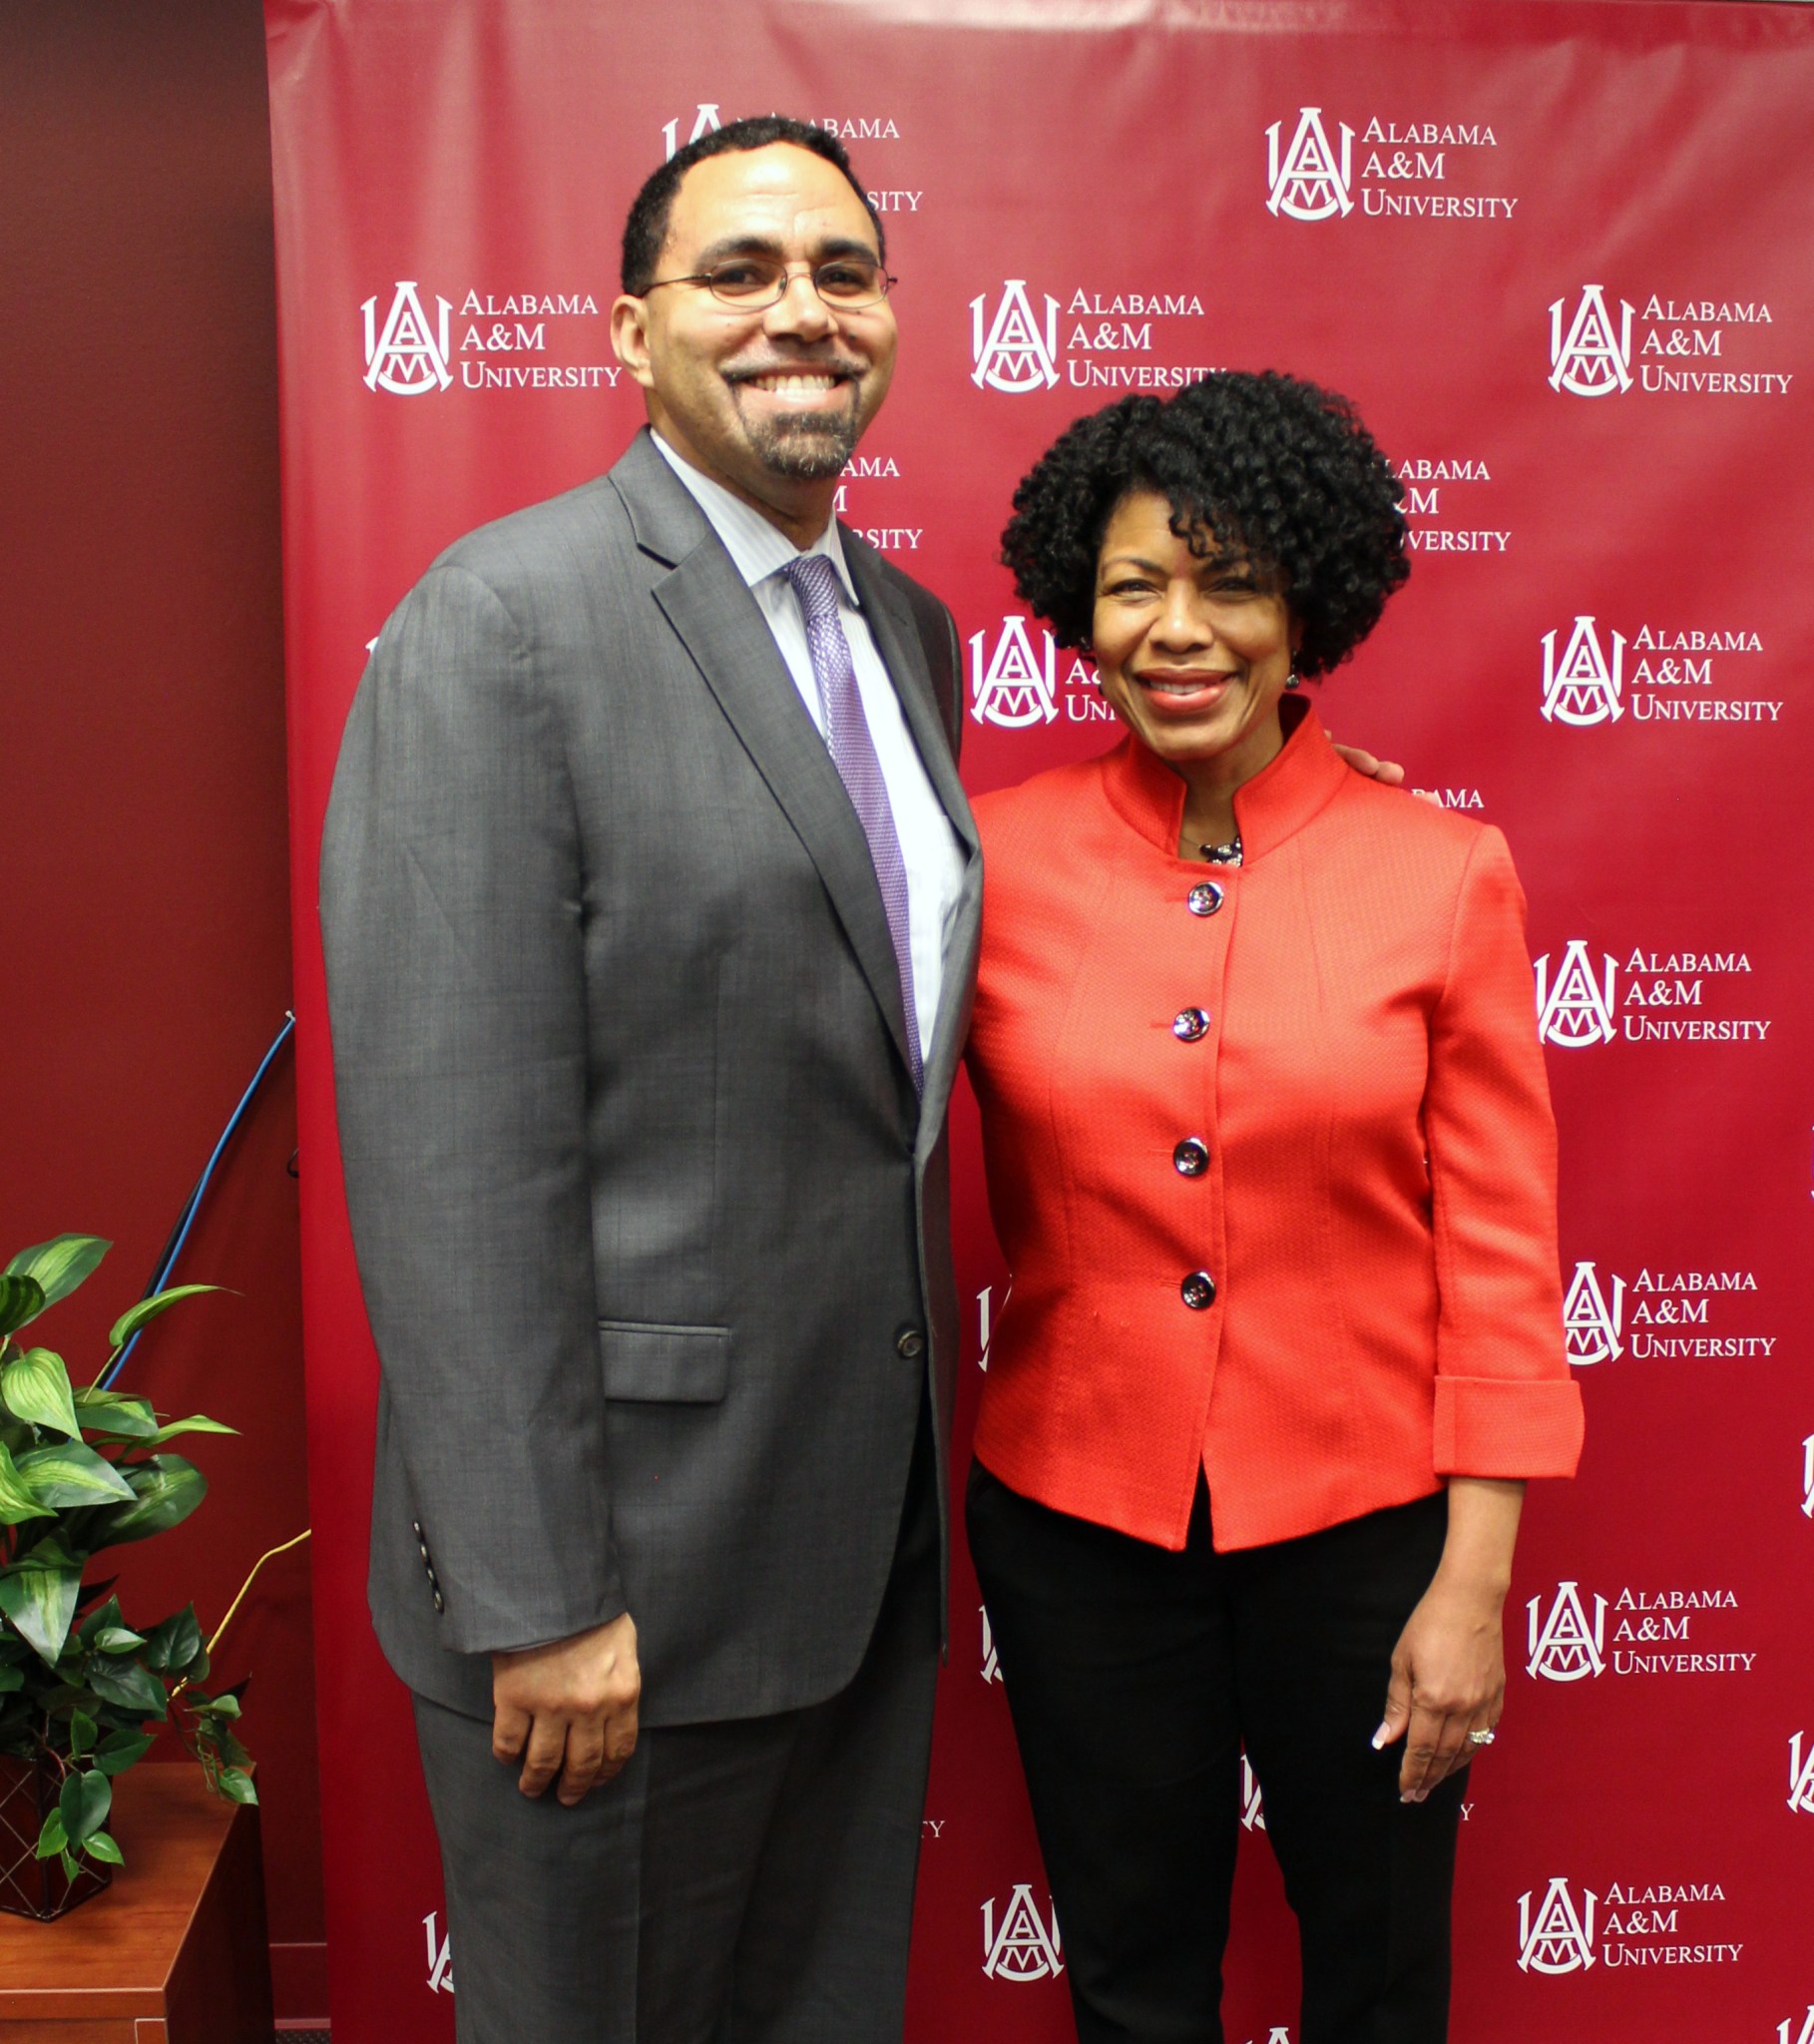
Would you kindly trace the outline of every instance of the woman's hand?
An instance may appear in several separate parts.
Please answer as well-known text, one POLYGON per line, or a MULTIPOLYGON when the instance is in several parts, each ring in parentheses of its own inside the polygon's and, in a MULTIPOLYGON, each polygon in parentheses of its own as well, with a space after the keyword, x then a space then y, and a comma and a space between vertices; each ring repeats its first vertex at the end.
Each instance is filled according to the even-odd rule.
POLYGON ((1402 1800, 1421 1801, 1438 1783, 1470 1762, 1477 1752, 1468 1735, 1496 1727, 1504 1702, 1503 1602, 1462 1585, 1446 1585, 1440 1572, 1406 1624, 1392 1656, 1385 1717, 1374 1744, 1382 1748, 1405 1736, 1406 1744, 1399 1780, 1402 1800))
POLYGON ((1455 1477, 1449 1485, 1449 1528, 1442 1561, 1430 1586, 1408 1620, 1393 1653, 1384 1719, 1373 1741, 1376 1749, 1406 1739, 1399 1784, 1402 1800, 1421 1802, 1436 1785, 1472 1760, 1478 1750, 1470 1735, 1495 1730, 1503 1710, 1505 1683, 1503 1612, 1524 1488, 1521 1482, 1455 1477))

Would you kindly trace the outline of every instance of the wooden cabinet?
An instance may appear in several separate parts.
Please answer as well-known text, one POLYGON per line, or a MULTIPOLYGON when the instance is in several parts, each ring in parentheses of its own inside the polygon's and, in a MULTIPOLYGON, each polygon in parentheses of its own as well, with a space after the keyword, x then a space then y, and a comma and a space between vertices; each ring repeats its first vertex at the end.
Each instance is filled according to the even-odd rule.
POLYGON ((50 1924, 0 1914, 0 2044, 271 2044, 273 2031, 257 1810, 211 1795, 197 1766, 147 1763, 119 1780, 110 1827, 128 1858, 107 1890, 50 1924))

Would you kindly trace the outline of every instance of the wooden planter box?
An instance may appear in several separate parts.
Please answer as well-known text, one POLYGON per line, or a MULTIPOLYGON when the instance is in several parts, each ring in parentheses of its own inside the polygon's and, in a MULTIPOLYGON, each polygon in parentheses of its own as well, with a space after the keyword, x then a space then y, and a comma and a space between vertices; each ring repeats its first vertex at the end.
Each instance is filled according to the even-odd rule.
POLYGON ((270 2044, 273 2030, 257 1809, 214 1796, 194 1764, 145 1763, 116 1781, 114 1812, 108 1823, 128 1859, 107 1890, 50 1924, 0 1914, 0 2044, 270 2044))

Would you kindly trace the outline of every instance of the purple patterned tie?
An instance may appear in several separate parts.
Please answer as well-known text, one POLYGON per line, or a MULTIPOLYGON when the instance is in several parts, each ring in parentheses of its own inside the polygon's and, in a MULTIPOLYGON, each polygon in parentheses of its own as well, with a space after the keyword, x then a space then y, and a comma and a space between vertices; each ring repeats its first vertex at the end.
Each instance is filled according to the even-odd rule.
POLYGON ((783 569, 801 604, 812 668, 819 695, 828 749, 864 831, 884 905, 898 967, 911 1069, 916 1092, 924 1086, 910 947, 909 895, 904 861, 881 767, 862 706, 850 649, 839 618, 838 576, 832 561, 824 555, 801 555, 783 569))

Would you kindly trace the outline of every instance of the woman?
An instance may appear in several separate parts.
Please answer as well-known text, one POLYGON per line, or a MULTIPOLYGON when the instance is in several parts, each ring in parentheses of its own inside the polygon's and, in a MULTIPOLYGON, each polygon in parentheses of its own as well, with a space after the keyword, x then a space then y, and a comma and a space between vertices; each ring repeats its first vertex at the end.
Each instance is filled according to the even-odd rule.
POLYGON ((1505 1689, 1500 1625, 1526 1477, 1573 1473, 1583 1418, 1564 1358, 1555 1232, 1554 1138, 1523 940, 1523 899, 1502 835, 1349 772, 1297 687, 1349 657, 1407 573, 1399 483, 1346 402, 1286 376, 1227 373, 1159 399, 1134 396, 1071 427, 1020 485, 1004 546, 1021 595, 1066 646, 1088 647, 1126 734, 1113 752, 979 800, 986 876, 983 953, 971 1046, 993 1212, 1014 1279, 983 1392, 967 1517, 1060 1924, 1082 2044, 1215 2040, 1244 1743, 1301 1934, 1304 2044, 1431 2044, 1447 2033, 1449 1900, 1463 1768, 1493 1740, 1505 1689))

